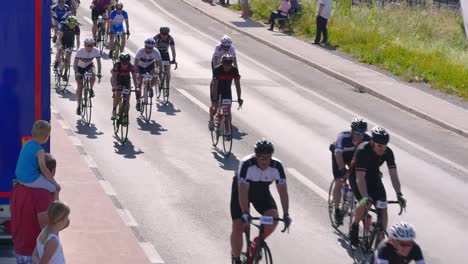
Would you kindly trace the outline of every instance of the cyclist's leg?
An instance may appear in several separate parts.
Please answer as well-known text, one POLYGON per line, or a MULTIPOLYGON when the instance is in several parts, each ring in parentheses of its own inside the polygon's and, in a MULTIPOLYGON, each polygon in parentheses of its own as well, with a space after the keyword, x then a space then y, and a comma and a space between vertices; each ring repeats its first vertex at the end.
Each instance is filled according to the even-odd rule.
POLYGON ((120 51, 121 53, 124 52, 125 47, 126 43, 126 35, 122 35, 121 38, 121 46, 120 51))
POLYGON ((109 31, 109 47, 110 53, 112 53, 114 48, 114 38, 115 36, 112 31, 109 31))
POLYGON ((171 72, 171 65, 169 64, 170 65, 165 65, 166 69, 166 87, 168 90, 170 86, 171 72))
POLYGON ((230 239, 231 245, 231 254, 235 259, 239 259, 241 253, 243 242, 243 232, 246 224, 242 223, 241 219, 242 215, 241 209, 239 204, 238 189, 238 181, 236 176, 235 176, 232 183, 231 190, 231 194, 230 209, 232 221, 232 230, 230 239))
POLYGON ((342 185, 340 172, 338 166, 334 152, 332 152, 332 169, 335 182, 334 181, 333 198, 334 206, 335 210, 335 214, 339 209, 341 197, 341 193, 342 185))
POLYGON ((95 68, 93 64, 92 65, 88 71, 89 72, 93 73, 93 75, 90 80, 90 89, 93 90, 94 85, 96 78, 94 75, 95 73, 95 68))
MULTIPOLYGON (((270 192, 268 191, 265 198, 262 199, 257 201, 252 201, 252 203, 257 212, 264 216, 270 216, 275 218, 279 217, 276 203, 270 192)), ((262 239, 264 240, 271 234, 272 234, 276 227, 278 223, 278 221, 274 221, 274 225, 265 225, 264 233, 262 239)))
MULTIPOLYGON (((121 100, 121 94, 122 88, 118 83, 115 89, 113 89, 113 113, 115 112, 118 105, 121 100)), ((122 109, 119 109, 119 114, 121 110, 122 109)))
POLYGON ((91 13, 92 23, 93 21, 92 30, 93 39, 97 39, 96 34, 97 36, 97 20, 99 15, 97 11, 93 9, 92 9, 91 13))
POLYGON ((384 228, 386 229, 388 221, 387 203, 386 192, 385 188, 380 179, 378 184, 369 186, 369 195, 374 201, 375 207, 379 210, 379 214, 381 222, 384 228))
POLYGON ((59 64, 61 55, 63 51, 63 46, 59 47, 61 48, 57 48, 56 56, 55 57, 54 68, 57 68, 58 64, 59 64))
POLYGON ((78 107, 80 106, 81 102, 82 95, 83 83, 83 78, 84 73, 86 72, 88 68, 82 68, 78 66, 78 71, 82 76, 83 77, 78 78, 76 78, 77 85, 76 96, 78 107))
POLYGON ((151 87, 154 87, 156 83, 157 80, 156 75, 157 77, 155 70, 154 64, 151 64, 153 65, 149 67, 150 71, 149 72, 153 77, 151 81, 151 87))

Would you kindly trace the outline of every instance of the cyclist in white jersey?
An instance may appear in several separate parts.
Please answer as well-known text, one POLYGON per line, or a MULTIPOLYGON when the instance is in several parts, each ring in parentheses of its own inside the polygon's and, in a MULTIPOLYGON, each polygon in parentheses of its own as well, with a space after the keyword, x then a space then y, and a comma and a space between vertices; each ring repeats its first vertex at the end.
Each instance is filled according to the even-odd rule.
POLYGON ((153 38, 149 38, 144 41, 145 47, 141 48, 137 51, 134 63, 134 65, 138 67, 137 69, 138 75, 138 84, 136 92, 136 96, 137 100, 136 107, 137 111, 140 111, 140 102, 139 100, 141 93, 142 82, 143 74, 148 73, 154 76, 151 82, 151 86, 149 92, 149 96, 152 97, 153 93, 152 87, 156 84, 155 66, 157 65, 160 75, 162 71, 162 60, 160 52, 155 48, 156 43, 153 38))
POLYGON ((221 57, 226 54, 230 54, 233 58, 233 65, 238 66, 237 64, 236 53, 235 47, 232 45, 232 41, 230 37, 226 35, 224 35, 221 39, 220 43, 216 46, 213 54, 212 61, 212 69, 214 72, 214 68, 221 64, 221 57))
MULTIPOLYGON (((81 116, 81 106, 80 108, 82 94, 83 84, 83 76, 85 72, 89 72, 94 73, 94 65, 93 61, 95 57, 98 65, 98 73, 97 75, 100 80, 101 76, 101 68, 100 51, 94 45, 94 39, 89 37, 84 40, 84 47, 78 50, 76 54, 73 67, 75 72, 75 78, 77 82, 77 89, 76 94, 77 104, 76 114, 81 116)), ((90 96, 94 98, 94 91, 93 89, 95 81, 95 75, 90 80, 90 96)))

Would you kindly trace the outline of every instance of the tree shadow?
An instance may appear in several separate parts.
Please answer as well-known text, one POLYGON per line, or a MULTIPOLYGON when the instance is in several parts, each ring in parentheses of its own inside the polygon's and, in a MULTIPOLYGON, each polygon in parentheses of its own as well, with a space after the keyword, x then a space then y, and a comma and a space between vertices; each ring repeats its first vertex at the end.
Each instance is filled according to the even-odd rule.
POLYGON ((156 103, 156 107, 158 112, 162 112, 167 114, 165 115, 176 115, 174 114, 182 111, 179 109, 175 109, 173 103, 169 101, 167 104, 159 103, 161 102, 156 103))
POLYGON ((101 131, 97 131, 97 129, 94 124, 90 124, 89 126, 85 124, 80 119, 76 121, 76 125, 77 131, 75 131, 76 133, 87 136, 87 138, 94 139, 96 139, 98 135, 99 136, 105 134, 101 131))
POLYGON ((139 117, 137 119, 137 123, 139 126, 141 130, 150 132, 153 135, 161 135, 161 132, 165 132, 168 130, 164 128, 159 124, 152 120, 151 120, 148 122, 146 122, 143 118, 139 117))
POLYGON ((135 148, 133 144, 130 140, 126 139, 128 140, 123 144, 122 145, 118 138, 114 134, 114 140, 115 138, 114 145, 114 151, 116 154, 123 155, 124 158, 131 159, 135 159, 137 154, 138 155, 144 153, 141 149, 135 150, 135 148))
POLYGON ((222 150, 221 150, 217 147, 213 146, 213 150, 212 152, 213 156, 218 162, 219 167, 225 170, 231 171, 235 171, 238 169, 239 163, 240 163, 235 154, 231 152, 231 154, 227 157, 226 157, 222 154, 222 150))

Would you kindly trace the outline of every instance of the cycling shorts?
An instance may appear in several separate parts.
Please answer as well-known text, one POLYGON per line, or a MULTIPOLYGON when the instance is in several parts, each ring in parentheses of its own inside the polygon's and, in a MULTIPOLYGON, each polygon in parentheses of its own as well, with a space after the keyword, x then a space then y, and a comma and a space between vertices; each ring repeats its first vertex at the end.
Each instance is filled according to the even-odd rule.
MULTIPOLYGON (((366 182, 369 197, 371 197, 374 202, 376 206, 378 201, 386 203, 385 204, 385 206, 379 206, 379 208, 387 208, 386 204, 387 200, 385 187, 384 186, 381 180, 378 181, 373 183, 366 182)), ((349 182, 354 195, 358 201, 362 198, 362 196, 359 192, 359 191, 355 177, 350 177, 349 182)))
POLYGON ((78 71, 81 75, 85 75, 83 74, 87 72, 92 72, 94 68, 94 64, 92 62, 91 64, 84 68, 80 68, 82 67, 77 66, 78 71))
POLYGON ((155 68, 154 63, 153 63, 147 67, 144 67, 138 66, 138 73, 140 74, 151 73, 155 68))

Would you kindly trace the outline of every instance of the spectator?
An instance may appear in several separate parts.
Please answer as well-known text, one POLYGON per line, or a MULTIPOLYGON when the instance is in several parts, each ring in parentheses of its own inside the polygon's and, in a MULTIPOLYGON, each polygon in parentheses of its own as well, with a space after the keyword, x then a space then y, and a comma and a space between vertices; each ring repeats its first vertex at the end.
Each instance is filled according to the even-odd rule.
POLYGON ((52 203, 48 209, 47 216, 48 214, 48 223, 38 236, 36 247, 33 254, 34 261, 39 263, 60 264, 65 264, 65 258, 59 236, 58 236, 60 231, 68 227, 70 223, 69 216, 70 212, 70 208, 62 202, 57 200, 52 203))
MULTIPOLYGON (((49 206, 53 201, 53 197, 51 193, 44 189, 32 188, 27 187, 17 182, 13 188, 10 205, 11 214, 12 234, 14 248, 16 255, 16 260, 17 264, 32 264, 32 256, 36 243, 36 239, 40 232, 47 224, 47 210, 49 206)), ((47 167, 52 174, 55 175, 56 161, 50 153, 45 153, 45 162, 47 167)))
POLYGON ((327 23, 331 16, 331 0, 319 0, 318 3, 316 17, 316 23, 317 27, 316 32, 316 37, 314 43, 315 44, 324 43, 325 45, 328 41, 328 38, 327 23), (320 42, 321 36, 323 33, 323 38, 322 42, 320 42))
POLYGON ((275 20, 279 18, 287 18, 288 16, 289 11, 291 7, 289 0, 281 0, 280 6, 279 7, 277 11, 272 11, 269 19, 270 27, 268 30, 273 31, 275 23, 275 20))
POLYGON ((32 139, 24 144, 19 155, 17 165, 15 172, 17 181, 22 184, 28 187, 45 189, 54 193, 54 198, 58 199, 58 192, 60 188, 45 163, 45 153, 41 145, 48 141, 51 128, 50 124, 44 120, 39 120, 34 123, 31 131, 32 139))
POLYGON ((242 12, 241 16, 239 16, 245 19, 248 19, 250 15, 249 0, 240 0, 240 4, 242 12))
MULTIPOLYGON (((219 1, 215 4, 222 5, 230 5, 229 0, 225 1, 226 0, 221 0, 219 1)), ((213 1, 211 0, 210 0, 211 2, 213 1)))

